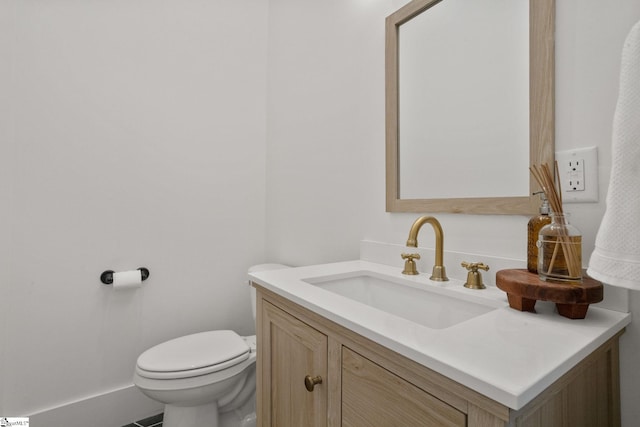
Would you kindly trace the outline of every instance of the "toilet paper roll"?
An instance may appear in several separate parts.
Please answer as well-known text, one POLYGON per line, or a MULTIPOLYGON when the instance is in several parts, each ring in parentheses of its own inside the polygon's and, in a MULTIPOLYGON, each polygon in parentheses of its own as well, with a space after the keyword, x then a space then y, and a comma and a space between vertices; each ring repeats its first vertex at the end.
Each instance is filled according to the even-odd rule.
POLYGON ((141 287, 142 281, 142 275, 140 270, 133 270, 129 271, 117 272, 113 273, 113 288, 117 290, 133 289, 141 287))

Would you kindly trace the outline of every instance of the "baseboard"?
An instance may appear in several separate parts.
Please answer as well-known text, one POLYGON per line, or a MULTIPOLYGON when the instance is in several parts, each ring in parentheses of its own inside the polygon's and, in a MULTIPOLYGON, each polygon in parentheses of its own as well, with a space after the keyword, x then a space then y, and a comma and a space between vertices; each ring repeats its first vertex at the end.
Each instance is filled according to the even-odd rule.
POLYGON ((152 415, 162 412, 163 405, 150 399, 140 392, 132 383, 124 387, 41 411, 29 415, 29 421, 30 427, 49 427, 53 426, 76 427, 121 427, 152 415))

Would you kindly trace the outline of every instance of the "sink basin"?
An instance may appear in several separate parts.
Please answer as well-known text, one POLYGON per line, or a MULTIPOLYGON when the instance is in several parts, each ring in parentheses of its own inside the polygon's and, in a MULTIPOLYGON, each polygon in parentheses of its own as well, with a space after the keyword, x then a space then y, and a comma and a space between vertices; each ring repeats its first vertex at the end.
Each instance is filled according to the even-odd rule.
POLYGON ((380 310, 433 329, 444 329, 489 312, 498 308, 487 303, 466 300, 444 294, 443 290, 436 291, 404 280, 372 272, 354 272, 347 275, 315 277, 304 279, 303 281, 328 291, 380 310))

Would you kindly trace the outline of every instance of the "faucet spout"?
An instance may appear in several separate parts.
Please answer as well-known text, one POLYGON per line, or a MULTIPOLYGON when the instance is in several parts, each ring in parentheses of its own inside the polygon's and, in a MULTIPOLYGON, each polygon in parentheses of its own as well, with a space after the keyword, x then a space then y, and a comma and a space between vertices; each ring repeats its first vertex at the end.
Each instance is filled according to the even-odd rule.
POLYGON ((417 237, 421 228, 425 223, 429 223, 433 228, 435 235, 435 263, 432 275, 429 279, 436 281, 449 281, 448 280, 443 262, 443 239, 444 241, 442 226, 436 218, 431 216, 422 216, 415 221, 411 227, 406 245, 410 247, 418 247, 417 237))

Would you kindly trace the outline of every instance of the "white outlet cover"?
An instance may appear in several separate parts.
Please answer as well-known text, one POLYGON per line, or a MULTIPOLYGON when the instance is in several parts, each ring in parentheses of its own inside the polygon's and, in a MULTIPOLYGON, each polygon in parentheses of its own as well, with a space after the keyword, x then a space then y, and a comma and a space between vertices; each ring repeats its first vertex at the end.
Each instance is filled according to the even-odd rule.
POLYGON ((563 203, 587 203, 599 201, 598 168, 598 164, 597 147, 591 147, 574 149, 556 152, 555 156, 558 166, 562 191, 562 195, 563 203), (578 186, 570 186, 569 183, 577 176, 583 178, 583 182, 578 186), (576 175, 575 166, 577 162, 582 173, 576 175))

